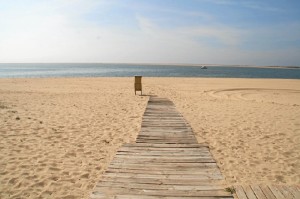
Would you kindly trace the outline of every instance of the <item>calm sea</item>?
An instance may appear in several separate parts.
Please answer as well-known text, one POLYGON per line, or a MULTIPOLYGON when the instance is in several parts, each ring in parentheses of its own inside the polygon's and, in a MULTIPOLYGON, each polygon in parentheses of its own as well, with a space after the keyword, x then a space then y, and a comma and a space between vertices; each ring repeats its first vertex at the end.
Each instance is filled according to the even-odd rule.
POLYGON ((294 79, 300 79, 300 69, 285 69, 263 68, 253 68, 222 66, 208 66, 208 69, 201 69, 200 67, 190 66, 176 66, 150 65, 110 64, 84 64, 80 63, 58 64, 37 64, 39 63, 31 64, 8 64, 0 63, 0 78, 13 78, 36 77, 130 77, 138 75, 149 77, 215 77, 248 78, 271 78, 294 79))

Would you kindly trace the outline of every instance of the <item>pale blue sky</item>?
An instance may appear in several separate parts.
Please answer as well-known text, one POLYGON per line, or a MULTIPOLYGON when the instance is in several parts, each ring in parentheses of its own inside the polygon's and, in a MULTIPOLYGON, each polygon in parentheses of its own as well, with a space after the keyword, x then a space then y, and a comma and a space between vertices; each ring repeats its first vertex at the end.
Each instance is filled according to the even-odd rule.
POLYGON ((0 62, 131 62, 154 63, 191 63, 271 65, 300 65, 300 1, 294 0, 180 0, 12 0, 0 0, 0 62))

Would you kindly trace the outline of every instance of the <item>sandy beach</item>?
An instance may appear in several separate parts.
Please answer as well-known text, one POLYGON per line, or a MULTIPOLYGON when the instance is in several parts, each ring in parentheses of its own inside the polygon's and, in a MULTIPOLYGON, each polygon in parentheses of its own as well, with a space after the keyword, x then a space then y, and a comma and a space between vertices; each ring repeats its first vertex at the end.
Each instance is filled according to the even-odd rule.
POLYGON ((191 125, 197 137, 199 143, 208 143, 212 153, 217 162, 228 185, 253 183, 280 184, 300 184, 300 80, 268 79, 164 78, 143 78, 144 96, 135 96, 133 88, 133 78, 49 78, 17 79, 0 79, 0 198, 55 198, 76 199, 87 198, 93 188, 112 159, 117 149, 124 143, 134 142, 139 131, 143 113, 145 109, 149 95, 156 95, 169 98, 174 102, 177 108, 191 125))

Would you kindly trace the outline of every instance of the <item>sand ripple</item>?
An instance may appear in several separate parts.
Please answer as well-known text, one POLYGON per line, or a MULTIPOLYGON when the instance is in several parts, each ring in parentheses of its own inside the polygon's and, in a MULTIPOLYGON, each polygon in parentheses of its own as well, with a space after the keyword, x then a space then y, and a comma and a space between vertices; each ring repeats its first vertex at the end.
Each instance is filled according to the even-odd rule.
POLYGON ((254 88, 232 88, 230 89, 213 90, 205 92, 209 95, 216 98, 222 98, 234 100, 244 100, 261 102, 274 103, 280 104, 295 105, 300 105, 299 99, 300 95, 300 90, 286 89, 276 89, 254 88))

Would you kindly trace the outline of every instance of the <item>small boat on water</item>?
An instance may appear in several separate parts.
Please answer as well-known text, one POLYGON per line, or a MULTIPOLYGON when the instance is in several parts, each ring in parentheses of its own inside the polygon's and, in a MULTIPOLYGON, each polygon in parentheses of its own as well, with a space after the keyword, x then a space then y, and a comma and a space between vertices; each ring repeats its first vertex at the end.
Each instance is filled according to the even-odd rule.
POLYGON ((201 69, 207 69, 207 67, 205 66, 201 66, 201 69))

